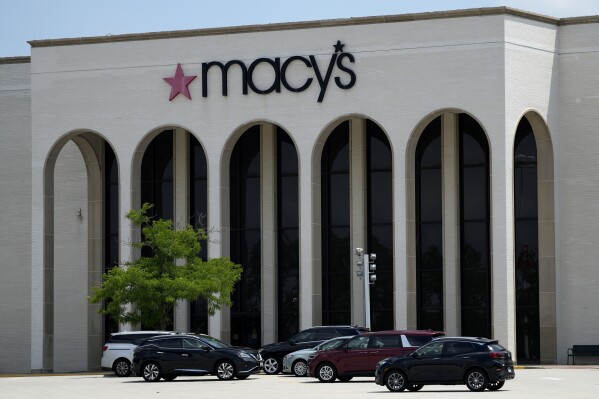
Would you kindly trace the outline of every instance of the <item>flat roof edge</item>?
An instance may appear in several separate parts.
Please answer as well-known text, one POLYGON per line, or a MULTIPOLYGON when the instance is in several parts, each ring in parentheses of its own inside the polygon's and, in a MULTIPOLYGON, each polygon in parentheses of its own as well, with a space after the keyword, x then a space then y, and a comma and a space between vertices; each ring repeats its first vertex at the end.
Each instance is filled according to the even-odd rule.
POLYGON ((0 64, 16 64, 27 63, 31 63, 31 57, 29 56, 19 56, 15 57, 0 57, 0 64))
POLYGON ((555 25, 567 25, 591 23, 599 23, 599 16, 564 18, 560 19, 508 7, 496 7, 476 8, 457 10, 441 11, 391 15, 308 21, 277 23, 257 25, 246 25, 230 27, 211 28, 127 34, 72 38, 36 40, 28 41, 31 47, 43 47, 122 42, 203 36, 276 31, 357 25, 418 21, 436 19, 497 15, 506 14, 555 25))

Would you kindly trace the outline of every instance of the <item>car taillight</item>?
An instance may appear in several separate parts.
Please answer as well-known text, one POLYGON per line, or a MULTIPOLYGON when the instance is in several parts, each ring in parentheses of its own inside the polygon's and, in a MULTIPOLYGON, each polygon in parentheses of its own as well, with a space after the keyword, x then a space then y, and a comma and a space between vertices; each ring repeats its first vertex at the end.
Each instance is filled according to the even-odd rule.
POLYGON ((500 358, 504 358, 505 356, 505 354, 501 352, 491 352, 490 354, 489 352, 489 357, 496 359, 500 358))
POLYGON ((103 351, 107 351, 108 350, 108 346, 106 345, 104 346, 103 347, 103 351))

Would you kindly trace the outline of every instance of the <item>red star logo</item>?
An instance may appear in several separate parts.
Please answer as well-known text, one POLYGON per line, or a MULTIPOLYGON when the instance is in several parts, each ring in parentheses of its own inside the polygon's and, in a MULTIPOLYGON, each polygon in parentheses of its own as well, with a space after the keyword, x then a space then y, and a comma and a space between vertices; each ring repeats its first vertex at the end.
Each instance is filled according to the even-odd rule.
POLYGON ((188 98, 191 99, 191 96, 189 91, 188 86, 197 76, 185 76, 182 69, 180 62, 177 66, 176 72, 174 77, 167 78, 163 78, 167 83, 171 85, 171 90, 169 98, 169 101, 171 101, 180 93, 181 93, 188 98))

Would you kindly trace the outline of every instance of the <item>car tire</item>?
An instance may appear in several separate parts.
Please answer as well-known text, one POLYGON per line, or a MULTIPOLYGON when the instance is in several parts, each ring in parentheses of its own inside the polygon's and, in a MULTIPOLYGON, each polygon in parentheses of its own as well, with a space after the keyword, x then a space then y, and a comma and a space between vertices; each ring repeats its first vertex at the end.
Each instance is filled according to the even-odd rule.
POLYGON ((126 377, 130 376, 132 372, 130 360, 123 358, 119 358, 114 362, 113 366, 113 370, 116 376, 121 377, 126 377))
POLYGON ((266 374, 273 375, 277 374, 281 371, 281 367, 282 367, 281 363, 278 358, 272 357, 266 357, 268 358, 264 359, 263 365, 263 369, 266 374))
POLYGON ((347 382, 351 381, 353 377, 351 376, 341 376, 343 377, 338 377, 339 381, 343 382, 347 382))
POLYGON ((472 369, 474 370, 469 370, 466 374, 465 378, 465 382, 468 388, 472 391, 477 392, 484 391, 487 387, 489 383, 488 377, 484 371, 480 369, 472 369))
POLYGON ((293 363, 292 367, 292 371, 295 376, 299 377, 303 377, 307 375, 307 371, 308 371, 307 367, 307 363, 303 360, 298 360, 293 363))
POLYGON ((162 376, 161 368, 160 368, 159 364, 153 361, 151 361, 144 364, 142 368, 142 376, 145 381, 151 382, 155 382, 159 381, 162 376))
POLYGON ((328 362, 326 362, 317 366, 316 371, 316 376, 321 382, 330 383, 334 382, 337 377, 337 371, 334 365, 328 362))
POLYGON ((422 389, 424 385, 409 385, 407 388, 409 391, 416 392, 422 389))
POLYGON ((499 382, 490 383, 488 384, 487 389, 494 391, 501 389, 505 383, 505 381, 497 381, 499 382))
POLYGON ((385 385, 389 391, 394 392, 401 392, 408 388, 408 382, 406 377, 404 373, 398 370, 390 370, 386 375, 384 379, 385 385))
POLYGON ((176 379, 178 377, 175 375, 164 375, 163 378, 165 381, 172 381, 176 379))
POLYGON ((234 363, 228 360, 221 360, 215 367, 218 379, 223 380, 232 380, 235 376, 236 373, 234 363))

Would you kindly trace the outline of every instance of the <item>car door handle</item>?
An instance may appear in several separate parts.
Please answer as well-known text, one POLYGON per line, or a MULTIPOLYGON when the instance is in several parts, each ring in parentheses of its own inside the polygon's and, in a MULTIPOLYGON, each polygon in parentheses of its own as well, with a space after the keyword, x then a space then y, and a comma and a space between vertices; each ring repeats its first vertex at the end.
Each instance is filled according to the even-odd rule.
POLYGON ((462 359, 466 359, 470 358, 470 356, 462 356, 462 359))
POLYGON ((185 353, 183 353, 182 356, 189 357, 189 354, 185 353))
POLYGON ((164 352, 160 351, 158 351, 157 354, 164 354, 164 352))

